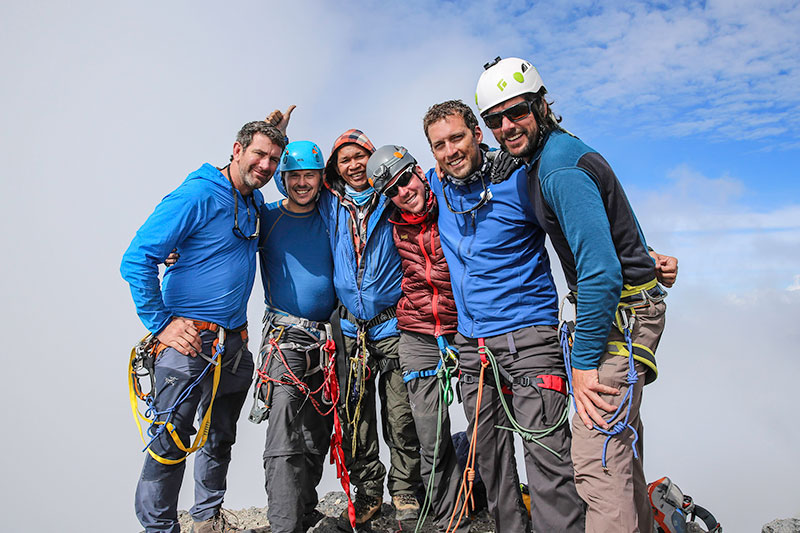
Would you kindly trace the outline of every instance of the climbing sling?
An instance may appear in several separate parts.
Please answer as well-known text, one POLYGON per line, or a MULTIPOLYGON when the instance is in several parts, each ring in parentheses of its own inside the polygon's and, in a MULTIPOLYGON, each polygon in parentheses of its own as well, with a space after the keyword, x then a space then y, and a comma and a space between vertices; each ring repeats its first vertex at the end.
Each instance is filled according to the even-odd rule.
MULTIPOLYGON (((198 330, 214 331, 218 335, 213 344, 211 357, 201 353, 197 355, 209 362, 196 379, 186 387, 171 406, 158 411, 155 405, 157 390, 155 383, 155 360, 168 347, 151 334, 145 337, 132 349, 129 364, 129 395, 132 412, 142 441, 146 443, 145 450, 158 462, 167 465, 177 464, 185 460, 187 456, 201 448, 206 442, 210 427, 212 410, 221 375, 222 357, 225 351, 226 330, 216 324, 196 320, 192 322, 198 330), (200 428, 191 445, 184 445, 171 420, 178 407, 213 369, 211 399, 200 424, 200 428), (175 444, 185 455, 177 459, 171 459, 160 456, 151 449, 152 443, 166 430, 175 444), (150 375, 150 390, 145 393, 139 380, 146 375, 150 375), (150 441, 145 439, 141 421, 149 423, 147 431, 150 441), (138 400, 144 401, 146 407, 144 414, 139 410, 138 400)), ((246 346, 247 338, 246 326, 240 330, 243 342, 242 349, 246 346)), ((235 372, 242 350, 233 357, 233 371, 235 372)))

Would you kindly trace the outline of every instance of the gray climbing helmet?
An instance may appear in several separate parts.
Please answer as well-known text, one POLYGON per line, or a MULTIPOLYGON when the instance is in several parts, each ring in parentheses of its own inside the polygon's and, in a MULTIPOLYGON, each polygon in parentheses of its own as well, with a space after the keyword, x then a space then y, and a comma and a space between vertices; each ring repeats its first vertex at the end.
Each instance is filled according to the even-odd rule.
POLYGON ((417 164, 415 158, 410 154, 406 148, 398 145, 386 145, 377 149, 370 157, 367 163, 366 171, 370 185, 376 190, 378 194, 382 194, 387 187, 393 180, 397 176, 404 170, 417 164))

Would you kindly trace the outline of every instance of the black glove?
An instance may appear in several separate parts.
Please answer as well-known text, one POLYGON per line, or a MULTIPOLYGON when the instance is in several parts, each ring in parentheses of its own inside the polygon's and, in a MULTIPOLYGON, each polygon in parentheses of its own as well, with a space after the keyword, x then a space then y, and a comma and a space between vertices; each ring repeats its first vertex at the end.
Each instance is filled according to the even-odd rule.
POLYGON ((496 150, 486 154, 492 161, 490 173, 490 180, 492 184, 500 183, 507 180, 523 163, 523 159, 512 156, 509 152, 503 150, 496 150))

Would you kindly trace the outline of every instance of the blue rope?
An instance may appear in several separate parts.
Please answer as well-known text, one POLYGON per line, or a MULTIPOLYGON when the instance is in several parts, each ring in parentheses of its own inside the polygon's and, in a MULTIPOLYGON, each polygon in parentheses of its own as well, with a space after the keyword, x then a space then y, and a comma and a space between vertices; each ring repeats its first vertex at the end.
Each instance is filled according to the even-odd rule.
POLYGON ((208 373, 212 367, 216 366, 218 360, 225 350, 223 343, 218 343, 215 354, 196 380, 187 387, 170 407, 162 411, 155 411, 154 400, 150 396, 147 401, 148 408, 145 412, 145 416, 153 421, 146 432, 152 437, 142 451, 146 451, 163 432, 172 419, 174 412, 183 401, 187 398, 190 393, 203 379, 208 373), (158 417, 166 415, 166 419, 161 423, 157 424, 158 417))
MULTIPOLYGON (((625 415, 624 420, 618 421, 609 429, 605 430, 595 424, 592 428, 607 436, 603 443, 602 466, 607 471, 607 448, 609 441, 612 437, 621 433, 628 427, 634 434, 632 447, 635 458, 640 458, 636 447, 639 437, 638 433, 632 425, 630 425, 629 420, 632 403, 634 384, 638 382, 638 374, 635 369, 635 361, 633 356, 632 341, 630 329, 626 327, 623 332, 627 344, 629 369, 626 378, 628 386, 625 395, 610 420, 616 419, 625 408, 625 415)), ((577 407, 573 391, 571 365, 571 353, 569 328, 566 322, 561 325, 560 338, 560 343, 567 371, 568 393, 573 399, 573 404, 577 412, 577 407)))

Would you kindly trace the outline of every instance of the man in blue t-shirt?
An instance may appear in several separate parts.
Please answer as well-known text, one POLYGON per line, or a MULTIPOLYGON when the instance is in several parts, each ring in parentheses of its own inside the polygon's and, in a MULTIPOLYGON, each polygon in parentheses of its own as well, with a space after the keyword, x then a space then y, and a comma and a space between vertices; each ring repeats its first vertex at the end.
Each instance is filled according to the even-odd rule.
POLYGON ((332 257, 325 225, 317 209, 324 161, 320 148, 311 141, 297 141, 288 144, 282 155, 276 181, 287 198, 263 207, 261 213, 262 233, 259 242, 259 252, 266 307, 259 365, 255 387, 256 400, 250 415, 251 421, 258 423, 268 418, 264 459, 269 522, 274 533, 291 533, 307 530, 322 517, 315 509, 318 502, 316 487, 321 479, 325 455, 328 448, 336 403, 333 367, 333 348, 328 321, 336 306, 332 257))

